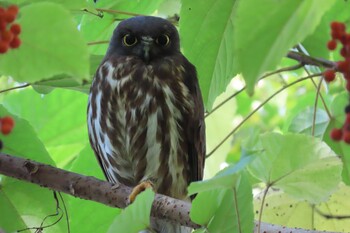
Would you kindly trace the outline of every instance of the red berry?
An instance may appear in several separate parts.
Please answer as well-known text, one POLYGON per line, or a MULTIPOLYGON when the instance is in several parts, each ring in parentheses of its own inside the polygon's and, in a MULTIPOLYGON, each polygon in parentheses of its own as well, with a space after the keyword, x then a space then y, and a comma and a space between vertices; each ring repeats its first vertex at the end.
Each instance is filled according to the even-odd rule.
POLYGON ((350 73, 347 73, 343 74, 344 78, 348 81, 350 81, 350 73))
POLYGON ((343 140, 344 142, 348 144, 350 144, 350 131, 346 131, 345 133, 344 131, 343 140))
POLYGON ((12 41, 14 37, 12 32, 10 31, 3 31, 1 35, 1 37, 2 41, 3 41, 8 43, 12 41))
POLYGON ((14 126, 15 123, 12 117, 6 116, 8 117, 1 118, 0 121, 1 132, 5 135, 9 134, 12 130, 14 126))
POLYGON ((8 11, 5 13, 5 20, 7 23, 11 23, 15 20, 16 16, 16 14, 12 13, 14 12, 8 11))
POLYGON ((343 47, 340 51, 341 56, 346 57, 347 55, 347 51, 346 47, 343 47))
POLYGON ((347 81, 346 86, 347 91, 349 91, 350 93, 350 81, 347 81))
POLYGON ((335 78, 335 71, 333 70, 328 70, 324 71, 323 75, 325 80, 328 82, 330 82, 334 80, 335 78))
POLYGON ((346 28, 346 27, 344 23, 334 21, 334 22, 331 23, 331 27, 332 31, 344 32, 346 28))
POLYGON ((0 119, 1 125, 11 125, 9 126, 14 127, 14 125, 15 123, 13 118, 9 116, 5 116, 7 117, 4 117, 0 119))
POLYGON ((5 12, 6 12, 4 8, 0 7, 0 21, 2 21, 5 19, 4 15, 5 17, 5 12))
POLYGON ((10 47, 14 49, 14 48, 18 48, 21 44, 21 40, 16 36, 15 36, 12 41, 11 41, 9 45, 10 45, 10 47))
POLYGON ((337 128, 333 129, 332 130, 330 134, 331 139, 335 140, 336 141, 340 141, 342 138, 343 134, 342 129, 335 129, 337 128))
POLYGON ((349 62, 345 61, 339 61, 338 63, 337 61, 338 70, 344 73, 348 70, 349 70, 349 64, 350 66, 349 62))
POLYGON ((15 35, 16 35, 20 34, 21 30, 21 26, 18 24, 12 24, 10 28, 10 31, 15 35))
POLYGON ((0 30, 1 32, 6 30, 7 24, 5 21, 0 20, 0 30))
POLYGON ((337 42, 334 40, 330 40, 327 44, 328 49, 331 50, 335 50, 337 45, 337 42))
POLYGON ((4 42, 5 41, 0 41, 0 54, 3 54, 7 52, 8 48, 9 48, 8 43, 4 42))
POLYGON ((350 113, 347 113, 346 116, 346 121, 345 121, 347 125, 350 125, 350 113))
POLYGON ((332 31, 331 33, 332 39, 336 40, 336 39, 340 40, 342 37, 344 33, 343 33, 339 31, 332 31))
POLYGON ((12 14, 16 16, 17 15, 19 10, 18 6, 14 5, 12 5, 8 7, 7 10, 7 11, 12 13, 12 14))
POLYGON ((8 135, 12 130, 14 128, 9 125, 2 125, 1 127, 1 131, 4 135, 8 135))

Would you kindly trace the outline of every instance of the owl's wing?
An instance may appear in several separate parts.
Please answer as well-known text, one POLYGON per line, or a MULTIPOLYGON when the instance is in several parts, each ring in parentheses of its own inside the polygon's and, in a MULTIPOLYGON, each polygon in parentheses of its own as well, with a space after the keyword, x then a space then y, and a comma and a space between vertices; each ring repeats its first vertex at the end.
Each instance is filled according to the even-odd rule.
POLYGON ((204 111, 204 107, 201 93, 198 82, 196 70, 194 66, 185 58, 185 69, 186 73, 185 82, 186 86, 189 88, 194 104, 194 110, 193 115, 189 116, 189 120, 187 122, 187 135, 189 140, 188 151, 190 170, 190 182, 195 181, 202 180, 203 178, 206 148, 205 139, 205 132, 204 111))

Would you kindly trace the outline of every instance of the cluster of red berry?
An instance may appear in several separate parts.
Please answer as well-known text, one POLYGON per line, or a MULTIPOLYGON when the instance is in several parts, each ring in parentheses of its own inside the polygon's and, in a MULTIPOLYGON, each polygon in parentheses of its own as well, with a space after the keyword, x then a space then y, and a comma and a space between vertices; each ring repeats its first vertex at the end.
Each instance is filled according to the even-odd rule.
MULTIPOLYGON (((7 135, 11 132, 15 124, 15 123, 12 117, 8 116, 7 116, 0 118, 0 130, 2 134, 7 135)), ((2 146, 2 142, 0 139, 0 149, 2 149, 3 145, 2 146)))
POLYGON ((21 40, 19 39, 19 35, 21 31, 21 28, 19 24, 15 23, 13 23, 15 20, 19 10, 17 6, 15 5, 11 5, 6 9, 2 7, 0 7, 0 54, 2 54, 7 52, 9 48, 14 49, 19 47, 21 43, 21 40))
MULTIPOLYGON (((350 34, 346 34, 346 27, 344 23, 338 22, 331 22, 331 35, 332 39, 327 43, 328 50, 335 50, 339 41, 341 45, 340 51, 340 55, 345 59, 337 62, 337 68, 336 66, 337 71, 341 72, 346 81, 346 89, 350 92, 350 34)), ((330 136, 333 140, 338 141, 342 140, 350 145, 350 104, 345 108, 346 118, 345 122, 342 128, 336 128, 331 131, 330 136)), ((334 81, 337 72, 333 69, 329 69, 323 72, 324 79, 328 82, 334 81)))

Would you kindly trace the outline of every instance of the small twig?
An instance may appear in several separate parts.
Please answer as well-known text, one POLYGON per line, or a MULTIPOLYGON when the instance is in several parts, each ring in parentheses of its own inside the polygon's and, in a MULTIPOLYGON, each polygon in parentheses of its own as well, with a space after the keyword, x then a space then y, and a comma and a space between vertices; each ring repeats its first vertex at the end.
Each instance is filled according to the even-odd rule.
POLYGON ((96 8, 97 11, 110 13, 113 14, 119 14, 131 16, 145 16, 142 14, 135 13, 122 11, 116 10, 106 9, 100 8, 96 8))
POLYGON ((317 74, 313 74, 297 80, 288 84, 280 89, 269 97, 264 101, 255 109, 246 117, 224 138, 211 152, 206 155, 206 158, 210 157, 221 145, 237 131, 248 119, 252 116, 261 108, 268 102, 277 95, 284 90, 300 82, 304 81, 313 77, 321 76, 323 74, 319 73, 317 74))
POLYGON ((212 114, 214 112, 229 101, 230 100, 239 94, 244 90, 245 90, 246 87, 245 87, 241 88, 241 89, 230 96, 223 101, 214 108, 211 110, 213 111, 211 111, 205 115, 205 118, 212 114))
POLYGON ((69 218, 68 211, 66 207, 65 202, 61 193, 59 191, 58 193, 60 198, 63 205, 64 212, 66 217, 67 228, 67 232, 70 233, 70 227, 69 218))
POLYGON ((316 98, 315 97, 314 109, 312 122, 311 135, 314 136, 315 134, 316 117, 317 110, 318 100, 320 96, 320 89, 324 78, 323 77, 322 75, 321 78, 317 87, 316 98))
POLYGON ((304 53, 292 51, 290 51, 289 53, 288 51, 287 57, 298 61, 304 65, 310 65, 319 66, 327 68, 329 68, 337 70, 337 66, 336 63, 331 61, 319 58, 315 58, 304 54, 304 53))
POLYGON ((103 41, 99 41, 89 42, 87 44, 88 46, 102 44, 107 44, 111 41, 107 40, 101 40, 103 41))
POLYGON ((260 233, 261 229, 261 222, 264 206, 265 201, 267 196, 268 191, 270 187, 270 185, 268 184, 265 189, 263 194, 262 201, 260 207, 259 217, 258 222, 258 233, 260 233))
POLYGON ((336 220, 350 219, 350 215, 336 215, 326 214, 321 211, 317 208, 315 207, 314 209, 318 214, 327 219, 338 219, 336 220))
MULTIPOLYGON (((262 76, 259 80, 259 81, 264 79, 272 75, 277 74, 283 72, 289 71, 296 70, 304 66, 300 62, 299 64, 287 67, 284 67, 272 72, 267 73, 262 76)), ((219 104, 208 113, 204 116, 207 117, 217 110, 218 109, 225 104, 230 100, 239 94, 244 90, 247 88, 245 86, 238 91, 233 94, 227 98, 219 104)))
POLYGON ((24 88, 29 86, 32 84, 29 83, 28 83, 18 86, 2 90, 0 90, 0 93, 2 93, 13 90, 18 89, 24 88))

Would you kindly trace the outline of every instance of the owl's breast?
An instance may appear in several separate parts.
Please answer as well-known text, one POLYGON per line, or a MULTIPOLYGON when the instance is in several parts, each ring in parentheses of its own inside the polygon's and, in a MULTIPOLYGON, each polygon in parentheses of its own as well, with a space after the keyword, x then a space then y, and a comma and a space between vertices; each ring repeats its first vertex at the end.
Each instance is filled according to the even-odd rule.
POLYGON ((187 115, 191 113, 192 101, 189 97, 189 91, 183 83, 181 75, 181 68, 172 68, 171 64, 166 62, 161 66, 143 65, 138 65, 128 60, 129 66, 124 63, 112 64, 108 62, 101 66, 98 72, 99 80, 95 80, 92 89, 96 88, 100 90, 96 96, 90 95, 90 105, 96 104, 101 113, 90 114, 95 115, 95 119, 89 119, 90 140, 98 142, 99 148, 94 150, 103 155, 102 164, 109 180, 113 182, 118 181, 128 185, 133 186, 144 180, 152 180, 158 192, 180 198, 184 197, 188 183, 188 169, 187 140, 184 125, 187 115))

